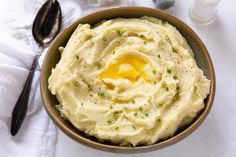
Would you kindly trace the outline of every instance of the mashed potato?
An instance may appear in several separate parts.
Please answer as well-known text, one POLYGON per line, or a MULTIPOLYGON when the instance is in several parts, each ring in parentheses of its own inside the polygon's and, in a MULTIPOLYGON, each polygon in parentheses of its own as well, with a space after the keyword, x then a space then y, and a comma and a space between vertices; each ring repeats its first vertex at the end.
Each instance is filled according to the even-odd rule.
POLYGON ((180 127, 189 123, 197 116, 200 110, 204 108, 204 100, 209 93, 210 87, 210 81, 204 75, 201 69, 198 68, 191 49, 183 37, 176 28, 164 21, 151 17, 142 17, 140 18, 119 18, 103 21, 93 27, 88 24, 80 24, 74 32, 62 53, 61 59, 52 73, 48 81, 50 90, 57 98, 60 104, 58 106, 62 116, 67 119, 78 129, 101 140, 108 140, 115 144, 124 145, 148 145, 172 136, 180 127))

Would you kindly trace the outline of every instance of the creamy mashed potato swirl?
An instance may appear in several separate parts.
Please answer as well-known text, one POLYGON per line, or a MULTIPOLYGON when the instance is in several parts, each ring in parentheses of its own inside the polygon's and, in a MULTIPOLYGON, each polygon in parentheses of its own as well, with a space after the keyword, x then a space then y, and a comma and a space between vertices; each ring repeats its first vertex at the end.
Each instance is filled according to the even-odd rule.
POLYGON ((67 119, 78 129, 101 140, 108 140, 115 144, 132 146, 153 144, 159 140, 167 138, 173 135, 180 127, 189 123, 193 120, 204 106, 204 100, 209 93, 210 87, 210 80, 206 79, 201 69, 198 68, 191 49, 183 37, 176 28, 164 21, 151 17, 143 17, 139 18, 119 18, 103 21, 93 27, 88 24, 80 24, 72 35, 62 53, 61 59, 52 73, 48 81, 50 90, 57 98, 60 104, 58 106, 62 116, 67 119))

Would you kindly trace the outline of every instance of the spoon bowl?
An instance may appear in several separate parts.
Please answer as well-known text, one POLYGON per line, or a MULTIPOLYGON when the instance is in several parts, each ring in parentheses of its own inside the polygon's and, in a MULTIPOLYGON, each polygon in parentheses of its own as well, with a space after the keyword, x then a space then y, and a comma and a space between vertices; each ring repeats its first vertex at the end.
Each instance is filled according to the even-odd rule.
POLYGON ((32 29, 32 33, 34 38, 38 44, 45 46, 45 45, 49 45, 51 42, 60 31, 62 15, 61 12, 61 10, 59 2, 56 0, 49 0, 51 1, 46 1, 40 9, 34 21, 32 29))

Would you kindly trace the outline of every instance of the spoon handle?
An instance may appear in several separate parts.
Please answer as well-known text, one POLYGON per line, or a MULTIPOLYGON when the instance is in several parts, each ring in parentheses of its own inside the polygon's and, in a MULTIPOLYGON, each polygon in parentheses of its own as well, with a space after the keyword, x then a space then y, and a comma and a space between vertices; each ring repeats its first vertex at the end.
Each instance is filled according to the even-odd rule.
POLYGON ((11 130, 11 135, 14 136, 16 135, 22 124, 27 112, 28 108, 29 95, 30 93, 32 81, 34 76, 35 70, 36 69, 39 56, 40 55, 36 55, 35 57, 32 65, 27 79, 23 89, 16 103, 12 113, 11 130))

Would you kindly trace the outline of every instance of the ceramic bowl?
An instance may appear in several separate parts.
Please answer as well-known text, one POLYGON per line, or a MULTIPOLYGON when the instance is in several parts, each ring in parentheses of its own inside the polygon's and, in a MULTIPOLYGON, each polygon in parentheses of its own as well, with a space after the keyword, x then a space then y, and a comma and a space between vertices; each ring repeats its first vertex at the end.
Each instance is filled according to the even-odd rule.
POLYGON ((117 7, 115 8, 111 8, 94 12, 80 18, 63 30, 57 37, 51 45, 46 55, 42 68, 40 86, 41 90, 41 94, 44 106, 47 112, 56 125, 66 134, 71 138, 78 142, 91 147, 102 150, 111 152, 128 153, 134 153, 151 151, 160 149, 161 148, 175 143, 183 139, 195 130, 203 122, 210 110, 213 103, 215 92, 215 77, 213 65, 207 49, 201 40, 192 29, 183 22, 175 17, 159 10, 150 8, 142 7, 117 7), (56 66, 60 59, 60 54, 58 50, 58 46, 65 46, 68 40, 78 24, 83 23, 88 23, 92 25, 104 20, 120 17, 140 17, 143 16, 152 16, 167 21, 171 24, 175 26, 186 39, 193 51, 198 65, 203 71, 206 77, 211 80, 211 86, 210 93, 205 100, 205 106, 198 116, 191 124, 185 127, 180 129, 175 133, 173 137, 160 141, 159 141, 154 144, 145 146, 127 147, 119 146, 104 142, 105 143, 100 143, 99 140, 94 137, 88 136, 74 127, 70 122, 66 120, 61 117, 59 111, 55 107, 58 103, 56 98, 48 89, 48 79, 51 74, 51 70, 56 66))

